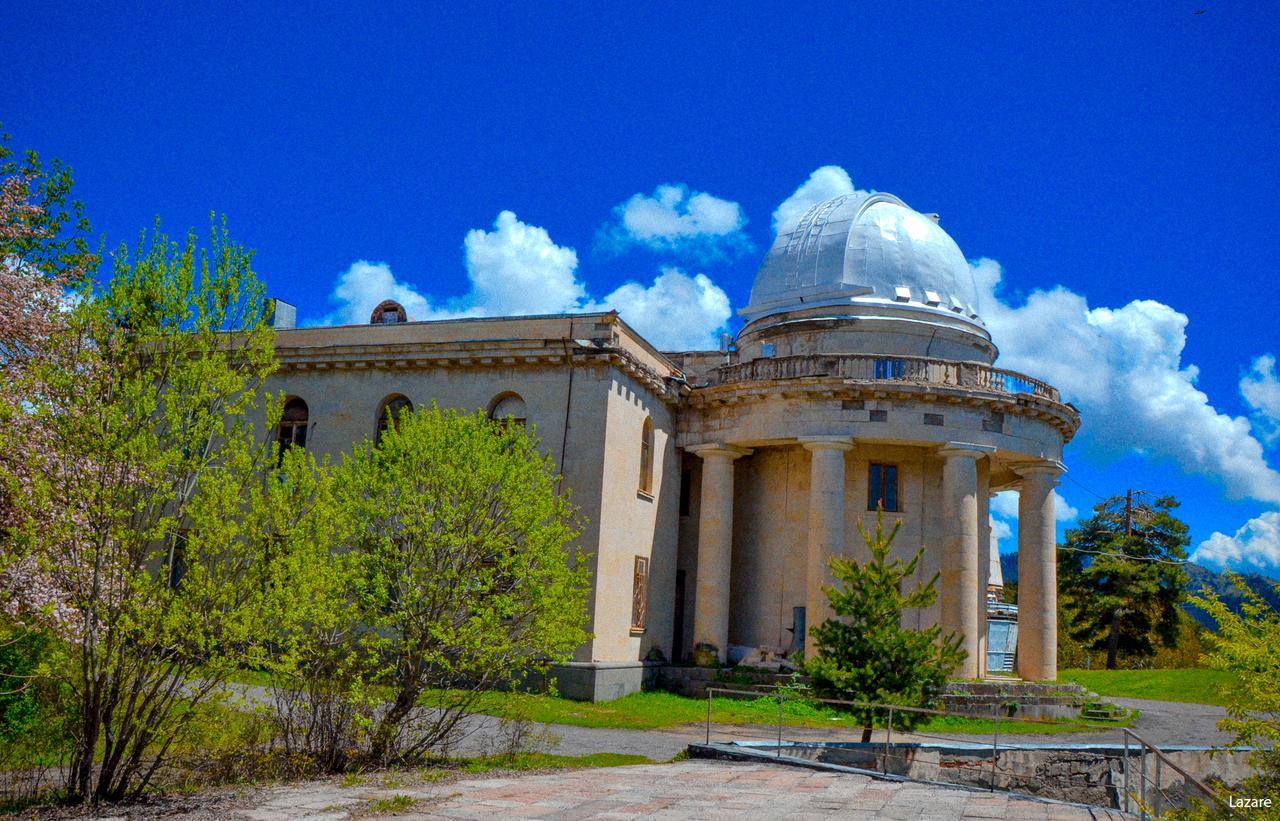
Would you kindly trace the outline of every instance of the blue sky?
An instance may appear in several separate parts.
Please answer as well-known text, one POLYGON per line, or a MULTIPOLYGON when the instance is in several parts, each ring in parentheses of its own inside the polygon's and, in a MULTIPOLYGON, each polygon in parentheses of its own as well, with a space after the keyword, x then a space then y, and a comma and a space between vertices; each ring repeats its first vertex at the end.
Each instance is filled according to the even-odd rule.
POLYGON ((1134 4, 829 3, 817 6, 559 4, 226 6, 7 3, 0 7, 0 50, 6 55, 0 117, 17 142, 69 161, 94 225, 112 243, 131 239, 158 214, 168 229, 204 228, 209 210, 227 214, 233 234, 257 251, 257 268, 272 293, 297 304, 305 322, 341 321, 390 289, 428 316, 610 305, 664 343, 679 347, 712 338, 724 315, 745 305, 755 267, 771 242, 774 211, 812 180, 800 198, 854 187, 893 192, 921 211, 938 212, 990 291, 984 311, 1007 365, 1056 381, 1084 411, 1085 428, 1068 450, 1069 477, 1059 489, 1067 504, 1085 513, 1095 497, 1133 487, 1177 495, 1205 563, 1276 571, 1280 561, 1280 389, 1271 357, 1280 354, 1275 274, 1280 206, 1280 10, 1275 5, 1173 0, 1134 4))

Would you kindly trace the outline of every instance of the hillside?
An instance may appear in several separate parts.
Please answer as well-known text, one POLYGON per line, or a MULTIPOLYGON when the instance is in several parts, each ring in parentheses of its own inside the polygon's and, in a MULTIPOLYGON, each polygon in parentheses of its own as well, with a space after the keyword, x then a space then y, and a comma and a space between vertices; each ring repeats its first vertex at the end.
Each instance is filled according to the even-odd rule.
MULTIPOLYGON (((1203 588, 1207 587, 1228 603, 1231 608, 1238 611, 1242 596, 1238 590, 1232 585, 1225 573, 1220 573, 1190 562, 1186 567, 1189 577, 1187 588, 1188 594, 1198 594, 1203 588)), ((1258 594, 1275 609, 1280 610, 1280 593, 1276 591, 1277 580, 1258 574, 1241 574, 1250 588, 1258 594)), ((1016 553, 1001 554, 1001 565, 1005 583, 1017 582, 1017 568, 1016 553)), ((1200 622, 1209 628, 1215 626, 1206 614, 1197 608, 1186 606, 1187 611, 1200 622)))

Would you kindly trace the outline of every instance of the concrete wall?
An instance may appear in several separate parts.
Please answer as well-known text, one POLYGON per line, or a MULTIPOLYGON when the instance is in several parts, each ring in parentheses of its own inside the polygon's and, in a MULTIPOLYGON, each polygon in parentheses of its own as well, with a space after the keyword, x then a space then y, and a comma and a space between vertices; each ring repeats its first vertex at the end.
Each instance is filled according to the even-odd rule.
POLYGON ((583 454, 602 462, 602 491, 600 500, 595 599, 596 629, 595 660, 641 660, 655 647, 667 658, 671 654, 677 531, 676 516, 680 483, 679 461, 675 446, 674 415, 669 407, 655 399, 628 376, 614 372, 607 388, 604 447, 583 454), (638 555, 649 559, 649 591, 645 631, 631 631, 634 561, 638 555), (653 482, 650 494, 640 490, 641 442, 644 419, 652 418, 654 426, 653 482))
MULTIPOLYGON (((286 365, 268 381, 268 390, 306 401, 309 413, 308 450, 338 462, 357 444, 373 437, 385 398, 400 393, 421 409, 434 403, 464 412, 489 409, 497 396, 514 392, 524 400, 529 428, 561 473, 582 518, 582 532, 571 548, 588 553, 594 581, 588 607, 594 638, 575 652, 575 662, 637 663, 654 647, 670 654, 680 478, 673 408, 652 389, 652 380, 676 373, 671 364, 612 315, 303 329, 279 333, 278 354, 286 365), (650 558, 648 622, 644 635, 630 633, 634 556, 650 558), (609 358, 589 352, 584 356, 570 355, 572 340, 555 338, 557 332, 621 348, 639 366, 649 385, 609 358), (638 494, 641 427, 646 416, 653 417, 655 434, 653 494, 638 494), (394 347, 434 358, 402 361, 386 355, 394 347), (455 353, 464 350, 470 358, 464 361, 455 353)), ((632 673, 611 672, 612 678, 641 681, 638 665, 632 673)), ((586 675, 577 668, 570 678, 586 675)))

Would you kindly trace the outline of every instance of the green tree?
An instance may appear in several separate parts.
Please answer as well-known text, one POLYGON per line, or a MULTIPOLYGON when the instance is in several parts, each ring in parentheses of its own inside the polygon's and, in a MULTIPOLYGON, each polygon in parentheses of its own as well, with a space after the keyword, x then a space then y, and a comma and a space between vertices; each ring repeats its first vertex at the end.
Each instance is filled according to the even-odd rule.
POLYGON ((352 532, 350 545, 360 558, 364 584, 361 618, 378 662, 367 683, 387 687, 392 699, 372 730, 370 755, 378 762, 419 754, 444 742, 481 693, 512 684, 522 676, 564 659, 586 639, 588 567, 567 550, 578 529, 568 497, 559 491, 554 465, 522 426, 495 424, 482 413, 462 414, 433 407, 400 415, 376 443, 364 443, 337 469, 337 495, 352 532))
POLYGON ((1154 655, 1157 643, 1172 648, 1180 636, 1179 605, 1184 599, 1187 574, 1180 563, 1184 561, 1189 540, 1187 525, 1172 515, 1179 503, 1171 497, 1158 497, 1152 504, 1116 496, 1095 506, 1093 516, 1068 532, 1058 552, 1059 585, 1067 608, 1071 611, 1072 636, 1089 650, 1107 652, 1107 669, 1115 669, 1120 654, 1144 658, 1154 655))
MULTIPOLYGON (((936 601, 938 574, 928 581, 911 583, 924 552, 923 548, 909 561, 889 558, 892 542, 902 524, 899 520, 886 534, 881 509, 873 535, 858 523, 858 530, 870 552, 870 561, 863 563, 833 556, 829 564, 839 585, 823 588, 836 616, 810 629, 817 654, 803 665, 817 694, 830 698, 928 708, 935 702, 950 674, 966 658, 958 634, 942 635, 940 625, 921 630, 901 626, 903 609, 929 607, 936 601)), ((908 730, 925 717, 919 713, 895 712, 894 726, 908 730)), ((863 719, 863 742, 870 741, 876 711, 871 709, 854 710, 863 719)))
POLYGON ((182 735, 197 707, 216 697, 228 670, 264 656, 265 622, 280 543, 251 530, 261 519, 245 512, 253 506, 273 504, 289 483, 277 476, 273 446, 254 422, 277 412, 263 397, 263 382, 274 366, 272 329, 265 321, 262 289, 250 266, 251 254, 215 225, 204 248, 193 234, 178 245, 156 230, 133 251, 118 249, 109 278, 101 285, 86 281, 35 371, 38 388, 24 408, 56 443, 48 450, 28 451, 31 482, 18 499, 24 516, 12 533, 52 589, 54 604, 31 614, 44 619, 68 642, 67 665, 45 670, 72 692, 74 748, 67 774, 71 798, 117 801, 139 795, 182 735))
POLYGON ((1233 745, 1255 748, 1250 759, 1256 773, 1233 792, 1238 796, 1274 797, 1280 790, 1280 614, 1238 575, 1228 573, 1241 597, 1239 609, 1234 609, 1206 585, 1190 602, 1205 611, 1217 624, 1218 632, 1205 635, 1210 650, 1203 659, 1212 668, 1232 672, 1234 681, 1227 693, 1227 717, 1218 724, 1220 728, 1234 734, 1233 745))

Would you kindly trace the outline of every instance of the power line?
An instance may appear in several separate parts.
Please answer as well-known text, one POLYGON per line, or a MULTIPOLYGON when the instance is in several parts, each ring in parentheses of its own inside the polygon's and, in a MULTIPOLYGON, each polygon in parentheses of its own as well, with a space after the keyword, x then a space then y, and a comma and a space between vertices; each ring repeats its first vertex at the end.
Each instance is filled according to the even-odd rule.
POLYGON ((1064 474, 1068 480, 1072 482, 1085 491, 1099 499, 1105 501, 1110 498, 1098 493, 1084 485, 1074 477, 1070 472, 1064 474))
POLYGON ((1181 565, 1191 564, 1190 560, 1173 560, 1134 556, 1113 551, 1097 551, 1063 545, 1058 545, 1058 549, 1061 550, 1096 556, 1104 556, 1113 557, 1130 561, 1137 561, 1166 564, 1181 565))

